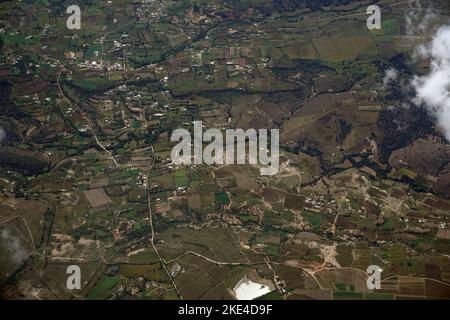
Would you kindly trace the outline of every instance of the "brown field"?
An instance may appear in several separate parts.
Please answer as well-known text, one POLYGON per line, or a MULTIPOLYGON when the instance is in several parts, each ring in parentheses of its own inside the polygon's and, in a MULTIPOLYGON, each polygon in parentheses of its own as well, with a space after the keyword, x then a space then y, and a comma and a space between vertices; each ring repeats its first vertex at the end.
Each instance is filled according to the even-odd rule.
POLYGON ((442 199, 439 199, 427 198, 423 203, 429 206, 439 209, 446 210, 450 210, 450 204, 449 202, 442 199))
POLYGON ((280 191, 275 189, 269 188, 265 188, 262 193, 263 197, 268 201, 272 203, 285 201, 284 200, 286 195, 285 192, 280 191))
POLYGON ((380 292, 388 292, 404 296, 412 296, 425 297, 425 280, 422 278, 418 278, 403 276, 394 277, 387 279, 382 280, 381 284, 381 288, 380 292))
POLYGON ((305 280, 311 277, 304 272, 304 271, 298 268, 293 267, 285 265, 276 265, 275 268, 276 273, 280 276, 280 278, 287 282, 287 290, 292 290, 296 288, 305 288, 305 280))
POLYGON ((101 188, 108 186, 109 182, 109 177, 96 177, 90 180, 90 185, 92 189, 101 188))
POLYGON ((256 190, 259 188, 257 183, 255 179, 253 179, 246 174, 241 170, 237 170, 232 172, 236 180, 236 184, 239 190, 256 190))
POLYGON ((413 171, 418 173, 420 172, 425 175, 437 176, 447 162, 450 154, 450 146, 443 144, 436 139, 431 137, 426 139, 419 139, 412 144, 404 148, 394 151, 389 158, 389 164, 398 169, 404 168, 405 166, 413 171))
POLYGON ((319 53, 319 58, 326 61, 337 62, 355 59, 360 55, 365 54, 375 55, 379 52, 371 37, 363 36, 354 36, 352 37, 340 37, 318 38, 312 40, 313 44, 319 53))
POLYGON ((13 96, 29 95, 32 94, 41 92, 44 89, 49 85, 49 82, 38 79, 31 80, 33 81, 20 82, 15 85, 14 84, 13 92, 13 96))
POLYGON ((83 191, 83 193, 91 205, 92 207, 96 208, 108 205, 112 202, 108 195, 106 193, 103 188, 96 188, 98 189, 94 189, 83 191))
POLYGON ((207 297, 211 299, 230 298, 227 290, 223 283, 225 279, 229 276, 230 270, 228 267, 221 267, 197 257, 193 256, 186 256, 178 261, 183 268, 183 272, 176 277, 176 283, 185 299, 204 299, 207 297))
POLYGON ((286 209, 290 209, 298 211, 302 209, 304 206, 306 198, 303 196, 288 194, 287 193, 285 200, 284 205, 286 209))
POLYGON ((450 297, 450 284, 446 284, 430 279, 426 279, 425 282, 425 289, 426 295, 427 297, 436 298, 440 298, 449 299, 450 297))
POLYGON ((193 209, 200 209, 201 207, 201 199, 199 194, 192 194, 194 195, 190 195, 188 198, 189 207, 193 209))
POLYGON ((312 290, 298 289, 293 291, 293 294, 292 294, 286 299, 291 300, 333 300, 332 291, 326 290, 312 290))
POLYGON ((440 229, 436 235, 437 238, 446 239, 450 239, 450 229, 448 228, 446 229, 440 229))
POLYGON ((2 224, 10 226, 20 233, 20 236, 24 239, 26 244, 31 248, 33 243, 38 246, 42 238, 42 234, 44 225, 40 223, 43 219, 44 215, 48 208, 44 203, 32 200, 27 200, 15 198, 0 197, 0 220, 2 224))
POLYGON ((242 257, 238 250, 238 246, 235 242, 232 231, 226 228, 214 229, 204 229, 194 230, 186 228, 179 228, 175 229, 169 229, 157 235, 157 240, 164 240, 165 243, 159 248, 162 255, 168 259, 177 257, 183 254, 187 251, 191 250, 210 258, 220 261, 241 261, 242 257))
POLYGON ((351 93, 344 94, 325 94, 317 97, 307 103, 295 113, 293 117, 284 124, 281 130, 281 141, 292 147, 299 145, 305 148, 311 148, 322 152, 328 161, 337 161, 342 160, 342 153, 339 146, 344 146, 353 152, 360 152, 370 146, 366 138, 368 133, 377 131, 378 112, 357 112, 356 101, 351 93), (347 126, 351 123, 351 127, 347 126))
POLYGON ((312 60, 317 59, 317 54, 315 48, 310 44, 306 44, 308 45, 290 45, 281 49, 289 58, 290 59, 299 59, 312 60))
POLYGON ((354 286, 354 291, 359 292, 365 292, 369 291, 366 284, 367 277, 366 273, 360 270, 347 268, 339 268, 341 269, 336 269, 319 271, 316 275, 317 278, 320 282, 323 288, 332 289, 334 284, 339 283, 345 284, 349 286, 354 286))

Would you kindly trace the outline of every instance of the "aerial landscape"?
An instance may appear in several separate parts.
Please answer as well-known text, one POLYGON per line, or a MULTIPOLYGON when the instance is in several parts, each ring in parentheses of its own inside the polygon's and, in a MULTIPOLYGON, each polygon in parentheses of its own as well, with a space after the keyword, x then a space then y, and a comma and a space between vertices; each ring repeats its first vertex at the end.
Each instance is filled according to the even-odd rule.
POLYGON ((425 300, 450 299, 450 0, 137 0, 13 0, 0 3, 0 300, 305 300, 425 300))

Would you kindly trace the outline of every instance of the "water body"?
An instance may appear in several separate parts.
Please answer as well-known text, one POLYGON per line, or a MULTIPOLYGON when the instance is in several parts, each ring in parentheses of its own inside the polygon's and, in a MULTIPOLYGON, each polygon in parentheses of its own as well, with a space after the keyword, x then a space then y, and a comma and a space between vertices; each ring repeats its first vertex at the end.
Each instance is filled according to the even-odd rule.
POLYGON ((268 286, 258 283, 252 281, 247 279, 242 279, 236 286, 234 289, 237 301, 238 300, 252 300, 262 296, 272 291, 268 286))

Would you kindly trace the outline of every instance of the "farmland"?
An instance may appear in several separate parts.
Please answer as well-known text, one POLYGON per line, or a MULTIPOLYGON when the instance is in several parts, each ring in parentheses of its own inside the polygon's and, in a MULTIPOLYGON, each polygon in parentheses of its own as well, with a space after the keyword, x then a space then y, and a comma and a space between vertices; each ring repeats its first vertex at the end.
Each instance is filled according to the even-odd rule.
POLYGON ((447 11, 436 11, 427 29, 412 35, 405 14, 413 10, 408 3, 388 0, 377 1, 383 11, 381 30, 367 30, 366 1, 320 2, 252 0, 242 1, 90 1, 82 6, 81 30, 68 30, 63 2, 49 1, 4 1, 0 6, 0 248, 0 298, 5 299, 141 299, 164 300, 199 299, 236 299, 239 286, 254 282, 271 291, 258 299, 269 300, 317 299, 324 300, 450 299, 450 147, 441 128, 424 108, 416 106, 407 81, 430 71, 430 61, 416 57, 414 46, 428 42, 436 28, 449 19, 447 11), (279 171, 269 177, 260 174, 261 165, 175 164, 170 155, 175 145, 170 136, 177 129, 193 130, 193 121, 202 121, 205 129, 278 129, 280 133, 279 171), (66 268, 77 264, 82 271, 81 289, 68 290, 66 268), (381 289, 367 288, 367 267, 375 265, 381 268, 381 289), (387 83, 386 71, 397 69, 397 79, 387 83))

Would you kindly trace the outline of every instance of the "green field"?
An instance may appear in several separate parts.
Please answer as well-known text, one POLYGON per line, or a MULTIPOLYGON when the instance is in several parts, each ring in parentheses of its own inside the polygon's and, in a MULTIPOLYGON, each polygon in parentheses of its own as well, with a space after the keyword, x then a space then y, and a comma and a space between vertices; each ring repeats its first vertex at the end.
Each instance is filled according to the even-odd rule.
POLYGON ((182 169, 175 171, 173 175, 174 177, 175 183, 177 187, 184 187, 189 185, 189 180, 186 169, 182 169))
POLYGON ((92 300, 99 299, 104 299, 113 288, 118 284, 119 280, 117 277, 103 276, 96 285, 89 293, 86 298, 92 300))

